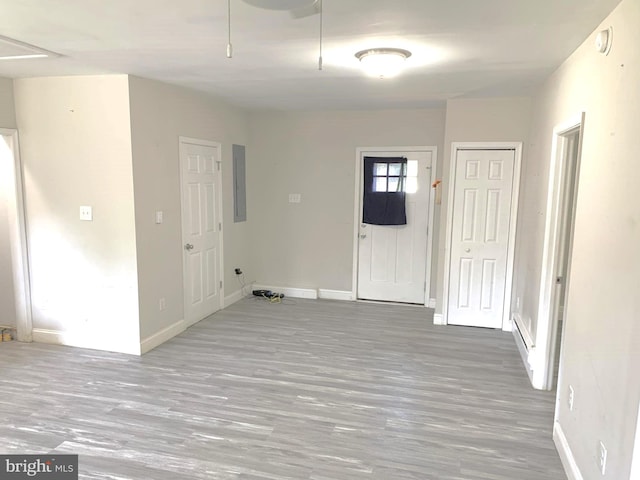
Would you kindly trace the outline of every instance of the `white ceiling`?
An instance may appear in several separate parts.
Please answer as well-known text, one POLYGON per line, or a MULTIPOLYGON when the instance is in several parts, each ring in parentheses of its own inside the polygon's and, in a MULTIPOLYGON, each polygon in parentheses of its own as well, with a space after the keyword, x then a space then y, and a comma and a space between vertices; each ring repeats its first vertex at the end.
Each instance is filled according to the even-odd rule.
POLYGON ((295 20, 286 12, 265 10, 232 0, 232 38, 234 58, 226 58, 227 30, 227 0, 0 0, 0 34, 62 55, 57 58, 34 60, 0 60, 0 76, 9 77, 106 73, 127 73, 192 88, 224 98, 239 106, 254 109, 356 109, 424 107, 442 104, 447 98, 515 95, 526 94, 560 64, 621 0, 324 0, 324 70, 317 70, 319 15, 295 20), (414 53, 407 61, 407 69, 400 77, 384 80, 367 77, 360 70, 354 52, 374 47, 400 47, 414 53))

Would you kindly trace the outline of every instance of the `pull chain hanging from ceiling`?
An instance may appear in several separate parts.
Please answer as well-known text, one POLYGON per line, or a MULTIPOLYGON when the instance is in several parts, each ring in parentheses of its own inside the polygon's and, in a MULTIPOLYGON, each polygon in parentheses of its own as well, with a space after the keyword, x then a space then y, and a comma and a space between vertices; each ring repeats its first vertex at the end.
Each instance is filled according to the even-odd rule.
POLYGON ((319 8, 319 47, 318 70, 322 71, 323 67, 323 55, 322 57, 323 50, 323 0, 318 0, 319 8))
POLYGON ((227 58, 232 58, 233 56, 233 49, 231 41, 231 0, 227 0, 228 6, 228 41, 226 54, 227 58))

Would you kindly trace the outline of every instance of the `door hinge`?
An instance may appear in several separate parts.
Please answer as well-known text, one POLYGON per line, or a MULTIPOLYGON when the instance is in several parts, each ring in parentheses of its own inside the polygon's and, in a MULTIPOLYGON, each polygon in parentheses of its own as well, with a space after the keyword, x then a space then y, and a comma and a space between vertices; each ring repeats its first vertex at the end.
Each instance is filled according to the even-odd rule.
POLYGON ((223 282, 221 280, 219 283, 220 284, 220 288, 221 290, 223 286, 223 282))
POLYGON ((222 225, 220 221, 219 223, 219 231, 223 230, 222 229, 222 225))
POLYGON ((216 161, 217 165, 217 170, 220 171, 221 169, 221 161, 216 161))

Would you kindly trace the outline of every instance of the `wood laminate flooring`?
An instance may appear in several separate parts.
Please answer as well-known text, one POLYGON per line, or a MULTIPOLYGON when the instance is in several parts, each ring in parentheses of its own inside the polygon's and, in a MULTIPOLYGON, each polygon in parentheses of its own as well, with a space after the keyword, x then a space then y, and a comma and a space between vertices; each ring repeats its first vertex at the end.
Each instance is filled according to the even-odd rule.
POLYGON ((485 329, 433 326, 431 310, 415 307, 317 300, 287 300, 280 305, 249 297, 212 316, 142 357, 40 344, 0 343, 0 453, 50 453, 79 454, 81 479, 372 480, 566 480, 551 438, 554 394, 531 389, 511 334, 485 329))

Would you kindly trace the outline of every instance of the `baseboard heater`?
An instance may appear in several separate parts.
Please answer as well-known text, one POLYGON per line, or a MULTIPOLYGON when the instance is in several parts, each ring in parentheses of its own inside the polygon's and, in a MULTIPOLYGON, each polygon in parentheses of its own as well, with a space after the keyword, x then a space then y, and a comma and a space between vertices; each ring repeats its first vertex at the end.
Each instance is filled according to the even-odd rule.
POLYGON ((518 315, 514 315, 513 320, 519 335, 520 336, 527 351, 531 351, 535 347, 535 343, 532 339, 528 330, 523 324, 521 317, 518 315))

